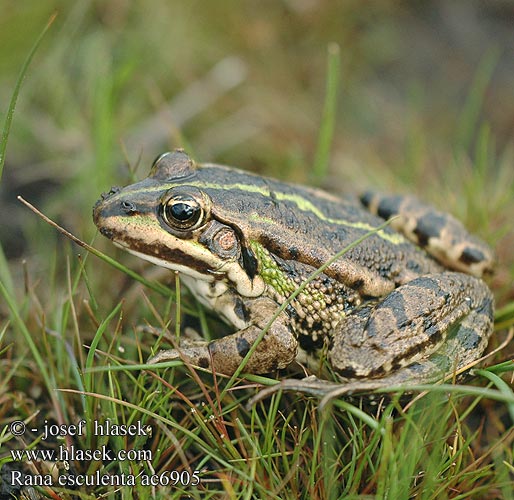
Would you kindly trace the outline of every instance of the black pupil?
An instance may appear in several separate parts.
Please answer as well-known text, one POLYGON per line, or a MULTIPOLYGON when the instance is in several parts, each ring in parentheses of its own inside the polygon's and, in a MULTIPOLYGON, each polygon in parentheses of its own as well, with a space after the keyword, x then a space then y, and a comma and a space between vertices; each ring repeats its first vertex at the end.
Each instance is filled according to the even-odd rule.
POLYGON ((180 202, 172 205, 171 208, 171 214, 176 220, 181 221, 186 221, 190 219, 195 215, 197 208, 190 205, 186 203, 180 202))

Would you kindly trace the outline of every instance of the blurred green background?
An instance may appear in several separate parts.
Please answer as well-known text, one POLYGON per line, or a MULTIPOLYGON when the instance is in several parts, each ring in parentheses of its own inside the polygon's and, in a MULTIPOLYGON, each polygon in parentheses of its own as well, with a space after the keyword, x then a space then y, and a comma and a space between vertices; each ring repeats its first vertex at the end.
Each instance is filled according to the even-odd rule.
POLYGON ((14 199, 20 193, 88 241, 94 234, 90 208, 102 191, 146 174, 150 161, 164 150, 183 145, 197 160, 220 162, 295 181, 307 182, 314 159, 325 94, 328 44, 335 42, 340 46, 340 80, 330 166, 324 185, 337 192, 371 187, 418 194, 463 219, 469 227, 498 248, 500 264, 496 287, 511 296, 512 227, 505 229, 511 213, 514 120, 514 1, 340 1, 314 0, 186 2, 170 1, 0 1, 0 109, 5 114, 17 74, 30 48, 53 11, 59 15, 39 48, 22 88, 7 149, 7 162, 1 187, 2 221, 0 239, 9 259, 39 251, 53 234, 14 199))
MULTIPOLYGON (((186 437, 193 432, 210 442, 211 432, 219 438, 208 452, 216 464, 235 459, 232 465, 207 471, 205 491, 236 492, 230 498, 249 498, 255 485, 280 495, 293 487, 292 497, 326 498, 326 492, 390 493, 391 498, 412 498, 428 487, 426 498, 463 498, 472 490, 476 498, 507 498, 512 491, 512 404, 507 408, 512 365, 501 367, 497 403, 480 393, 473 399, 422 399, 414 415, 377 417, 377 421, 348 412, 344 400, 325 423, 314 398, 285 394, 283 402, 246 411, 243 404, 254 387, 243 385, 215 404, 194 406, 175 397, 173 384, 197 404, 198 382, 180 370, 170 383, 129 371, 130 364, 147 359, 155 339, 150 332, 140 333, 135 325, 157 325, 178 317, 169 298, 159 296, 93 256, 74 246, 15 199, 20 194, 76 235, 139 271, 144 262, 115 249, 106 238, 96 237, 91 208, 102 192, 146 176, 152 160, 165 150, 183 146, 196 160, 223 163, 296 182, 311 182, 326 95, 328 47, 339 46, 340 66, 333 139, 327 173, 317 182, 334 192, 373 189, 415 194, 452 213, 497 250, 498 267, 489 283, 501 308, 490 349, 500 346, 513 322, 514 276, 514 2, 505 0, 362 1, 346 0, 100 1, 0 0, 0 114, 5 117, 18 74, 33 44, 54 11, 58 15, 36 53, 23 84, 14 117, 0 189, 0 247, 8 258, 7 266, 0 251, 0 280, 16 304, 11 309, 0 299, 0 423, 37 417, 69 423, 85 418, 142 418, 143 413, 122 405, 125 400, 176 423, 168 428, 157 427, 150 447, 174 450, 151 465, 165 470, 183 466, 182 449, 168 435, 173 428, 178 440, 188 439, 187 457, 206 454, 186 437), (256 431, 236 456, 225 443, 225 419, 229 428, 256 431), (101 397, 83 398, 54 388, 95 390, 101 397), (231 483, 228 479, 239 467, 252 481, 231 483), (84 370, 90 367, 109 367, 107 374, 84 370), (126 372, 111 371, 111 362, 128 368, 126 372), (326 454, 325 437, 336 443, 326 454), (91 342, 105 333, 100 343, 90 350, 91 342), (101 400, 109 393, 119 404, 101 400), (394 485, 403 488, 404 494, 395 496, 394 485)), ((512 358, 512 336, 496 357, 501 362, 512 358)), ((22 445, 4 432, 6 449, 22 445)), ((78 467, 102 470, 106 464, 91 462, 78 467)), ((205 394, 218 394, 218 385, 203 387, 205 394)), ((96 446, 95 436, 88 433, 87 448, 96 446)), ((155 278, 155 268, 144 268, 145 276, 155 278)), ((127 489, 125 498, 139 498, 127 489)), ((191 305, 186 293, 182 305, 191 305)))

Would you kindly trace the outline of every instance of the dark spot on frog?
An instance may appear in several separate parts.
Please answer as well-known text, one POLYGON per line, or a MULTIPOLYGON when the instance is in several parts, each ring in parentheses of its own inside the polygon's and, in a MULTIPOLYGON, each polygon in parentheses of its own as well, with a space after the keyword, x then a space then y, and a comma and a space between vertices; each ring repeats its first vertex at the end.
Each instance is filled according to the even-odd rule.
POLYGON ((424 365, 420 363, 416 362, 413 363, 407 367, 408 370, 414 374, 421 373, 423 373, 424 369, 424 365))
POLYGON ((432 213, 428 213, 422 217, 418 219, 416 227, 413 232, 417 236, 419 244, 424 247, 428 245, 428 240, 433 237, 439 237, 443 228, 447 222, 446 218, 432 213))
POLYGON ((289 257, 285 254, 283 259, 277 256, 272 254, 271 256, 279 268, 288 276, 293 277, 297 274, 295 267, 296 262, 292 260, 284 260, 289 257))
POLYGON ((297 247, 294 246, 289 249, 289 255, 290 259, 295 260, 297 260, 299 255, 299 251, 297 247))
POLYGON ((250 279, 254 278, 257 272, 258 267, 258 263, 257 259, 251 249, 245 246, 241 247, 242 265, 250 279))
POLYGON ((346 368, 337 370, 338 374, 342 376, 343 377, 350 379, 357 378, 356 370, 350 367, 348 367, 346 368))
POLYGON ((374 197, 374 194, 370 191, 363 193, 359 198, 360 202, 366 207, 369 207, 374 197))
POLYGON ((304 351, 310 352, 322 348, 324 344, 324 340, 322 336, 317 336, 315 340, 314 340, 313 336, 309 335, 299 335, 298 339, 299 345, 304 351))
POLYGON ((285 310, 286 314, 293 320, 297 320, 298 318, 298 313, 294 307, 290 304, 288 304, 285 310))
POLYGON ((110 229, 104 227, 100 227, 100 233, 107 238, 111 240, 115 237, 115 232, 110 229))
POLYGON ((327 287, 332 285, 332 279, 325 275, 322 275, 320 281, 322 285, 327 287))
POLYGON ((271 372, 277 370, 279 365, 278 360, 272 360, 274 361, 270 361, 269 368, 269 372, 271 372))
POLYGON ((446 291, 442 289, 440 282, 435 278, 426 277, 426 276, 424 277, 420 277, 413 280, 409 283, 404 286, 404 291, 408 289, 405 287, 414 288, 419 288, 423 290, 429 290, 433 292, 437 296, 444 296, 448 295, 446 291))
POLYGON ((366 336, 370 338, 375 337, 378 335, 376 321, 370 321, 366 323, 365 330, 366 336))
POLYGON ((242 299, 240 297, 236 297, 236 298, 233 310, 236 316, 240 319, 244 321, 246 321, 248 318, 247 310, 242 299))
POLYGON ((494 307, 492 298, 485 298, 477 309, 477 313, 480 313, 492 318, 494 313, 494 307))
POLYGON ((398 295, 397 300, 394 301, 394 304, 390 304, 394 318, 396 319, 396 324, 399 329, 401 329, 408 325, 412 321, 408 317, 405 311, 405 301, 403 296, 398 295))
POLYGON ((362 288, 364 284, 364 280, 362 279, 356 279, 350 286, 351 289, 359 291, 362 288))
POLYGON ((406 268, 410 271, 412 271, 417 274, 422 274, 422 269, 419 261, 415 261, 415 260, 410 259, 407 261, 406 268))
POLYGON ((485 256, 479 249, 473 248, 467 247, 469 248, 465 248, 459 258, 459 261, 465 264, 471 264, 479 262, 486 260, 485 256))
POLYGON ((467 350, 473 350, 477 348, 480 344, 483 338, 473 329, 461 326, 458 333, 458 337, 461 345, 467 350))
POLYGON ((209 364, 209 360, 205 357, 202 357, 198 359, 198 365, 202 368, 208 368, 210 363, 209 364))
POLYGON ((242 359, 243 358, 244 358, 250 349, 250 344, 246 339, 242 337, 238 337, 237 339, 236 337, 236 346, 238 353, 242 359))
POLYGON ((387 221, 390 217, 399 213, 399 208, 402 201, 402 197, 398 196, 394 196, 385 198, 379 202, 377 209, 377 215, 384 219, 387 221))
POLYGON ((271 255, 271 256, 280 268, 286 273, 292 275, 298 272, 297 268, 298 262, 301 258, 301 252, 299 248, 295 246, 291 247, 284 247, 281 242, 269 237, 266 235, 261 235, 261 244, 267 248, 271 255))

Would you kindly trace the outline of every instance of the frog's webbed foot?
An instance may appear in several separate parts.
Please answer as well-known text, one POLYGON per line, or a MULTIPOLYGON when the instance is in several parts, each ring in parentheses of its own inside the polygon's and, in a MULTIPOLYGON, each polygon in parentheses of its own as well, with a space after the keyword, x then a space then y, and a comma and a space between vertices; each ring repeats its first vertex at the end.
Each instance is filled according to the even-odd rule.
POLYGON ((343 378, 372 382, 379 386, 430 382, 467 365, 479 357, 485 348, 493 325, 493 299, 490 291, 482 280, 460 273, 449 272, 420 277, 398 288, 375 306, 369 305, 344 318, 338 326, 333 338, 329 357, 331 364, 343 378))
POLYGON ((403 234, 410 240, 423 248, 437 260, 448 268, 467 273, 479 277, 492 271, 494 263, 494 256, 491 248, 478 238, 467 231, 461 222, 449 214, 438 210, 412 196, 388 195, 378 193, 366 192, 360 198, 361 202, 373 213, 386 220, 394 217, 391 223, 392 227, 403 234))
MULTIPOLYGON (((319 409, 335 398, 344 397, 365 396, 368 401, 376 399, 371 393, 379 389, 385 389, 390 387, 399 390, 409 390, 408 385, 403 386, 402 382, 409 379, 402 371, 408 371, 406 368, 383 379, 367 380, 342 380, 339 382, 331 382, 320 379, 313 375, 308 376, 303 379, 286 379, 282 380, 276 384, 262 389, 256 394, 250 398, 247 404, 247 408, 251 408, 253 405, 279 391, 291 391, 309 395, 320 399, 319 409)), ((383 397, 379 393, 378 397, 383 397)))
POLYGON ((311 375, 302 379, 284 379, 274 385, 262 389, 256 394, 250 398, 247 404, 247 408, 251 408, 255 404, 260 401, 279 391, 293 391, 302 393, 321 398, 333 391, 339 390, 343 386, 339 383, 331 382, 319 379, 313 375, 311 375))
MULTIPOLYGON (((262 331, 277 308, 277 304, 267 299, 255 299, 254 304, 254 313, 251 325, 230 335, 208 342, 199 342, 182 346, 178 349, 165 350, 161 351, 147 361, 153 364, 161 362, 182 359, 194 365, 227 375, 232 375, 237 369, 255 342, 261 337, 262 331)), ((244 371, 248 373, 265 373, 284 368, 295 359, 297 351, 297 341, 288 324, 288 320, 284 315, 277 318, 260 341, 244 367, 244 371)))

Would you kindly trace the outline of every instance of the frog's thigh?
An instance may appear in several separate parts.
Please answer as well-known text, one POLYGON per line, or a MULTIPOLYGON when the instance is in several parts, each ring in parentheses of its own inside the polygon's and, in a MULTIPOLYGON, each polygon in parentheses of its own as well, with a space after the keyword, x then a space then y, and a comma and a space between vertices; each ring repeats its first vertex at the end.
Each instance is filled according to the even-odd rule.
MULTIPOLYGON (((162 351, 148 361, 154 363, 176 359, 185 359, 194 365, 210 369, 216 372, 230 375, 235 372, 252 346, 259 337, 274 311, 270 308, 266 307, 259 310, 258 317, 253 318, 254 324, 225 337, 193 346, 189 346, 174 350, 162 351)), ((265 373, 288 366, 295 359, 297 352, 297 341, 288 324, 288 318, 284 315, 280 315, 273 323, 262 339, 244 367, 244 371, 248 373, 265 373)), ((273 310, 278 306, 273 302, 273 310)))
POLYGON ((492 270, 494 259, 493 251, 482 241, 468 232, 460 222, 448 213, 442 212, 412 196, 396 196, 367 192, 360 197, 361 202, 373 213, 386 220, 395 217, 391 223, 392 227, 403 234, 410 240, 417 244, 446 266, 452 269, 465 272, 479 277, 492 270))
POLYGON ((482 280, 460 273, 449 272, 420 277, 400 287, 374 306, 366 306, 345 318, 339 325, 334 335, 329 355, 331 364, 345 378, 367 378, 384 377, 404 367, 408 367, 409 379, 428 380, 444 370, 458 369, 478 357, 485 348, 492 329, 493 299, 490 291, 482 280))

